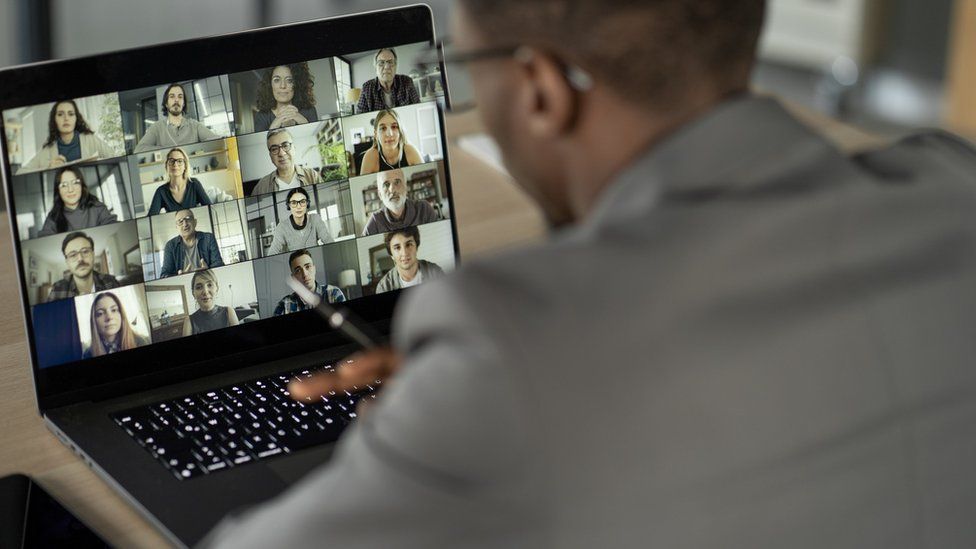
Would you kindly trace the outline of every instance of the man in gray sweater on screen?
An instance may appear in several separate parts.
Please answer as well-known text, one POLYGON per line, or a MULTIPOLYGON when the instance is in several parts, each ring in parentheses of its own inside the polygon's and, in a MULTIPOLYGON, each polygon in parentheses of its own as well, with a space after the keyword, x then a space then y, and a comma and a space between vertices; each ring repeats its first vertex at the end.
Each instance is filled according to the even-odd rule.
POLYGON ((961 140, 942 133, 919 134, 879 150, 848 156, 792 116, 776 100, 749 94, 748 85, 765 5, 762 0, 458 0, 454 62, 468 62, 480 114, 513 176, 541 205, 554 231, 545 244, 467 262, 453 274, 405 292, 394 320, 393 348, 361 354, 335 375, 289 384, 293 398, 311 398, 380 376, 394 376, 378 398, 343 436, 329 462, 273 501, 225 524, 215 535, 218 547, 715 548, 976 548, 976 336, 976 151, 961 140))

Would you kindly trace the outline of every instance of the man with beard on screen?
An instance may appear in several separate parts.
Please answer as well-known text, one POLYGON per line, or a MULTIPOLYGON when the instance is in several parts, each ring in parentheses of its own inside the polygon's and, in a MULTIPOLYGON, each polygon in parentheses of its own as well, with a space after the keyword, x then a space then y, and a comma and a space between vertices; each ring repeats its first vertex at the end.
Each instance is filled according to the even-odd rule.
POLYGON ((136 146, 134 152, 138 153, 158 148, 178 146, 216 139, 220 137, 200 122, 187 116, 186 111, 187 106, 185 90, 181 84, 175 83, 168 85, 163 95, 162 114, 164 118, 152 124, 136 146))
POLYGON ((47 298, 48 302, 96 292, 119 287, 119 283, 115 277, 109 274, 98 273, 94 269, 93 261, 95 256, 94 240, 84 232, 74 232, 67 235, 62 242, 62 250, 68 269, 71 273, 70 277, 58 281, 54 283, 47 298))
POLYGON ((408 198, 405 177, 402 169, 396 169, 377 173, 377 189, 384 207, 378 211, 374 212, 364 228, 363 236, 388 232, 407 227, 424 224, 438 220, 438 215, 431 205, 425 200, 416 200, 408 198))

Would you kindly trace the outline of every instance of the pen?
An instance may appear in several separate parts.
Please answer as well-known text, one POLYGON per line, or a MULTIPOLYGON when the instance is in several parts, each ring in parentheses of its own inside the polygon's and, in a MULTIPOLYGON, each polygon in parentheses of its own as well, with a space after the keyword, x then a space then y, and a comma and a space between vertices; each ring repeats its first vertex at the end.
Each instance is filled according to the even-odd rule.
POLYGON ((289 287, 304 301, 326 320, 332 328, 337 329, 364 348, 368 350, 382 346, 380 339, 364 322, 357 319, 347 310, 339 310, 331 305, 317 294, 311 291, 302 283, 289 275, 286 280, 289 287))

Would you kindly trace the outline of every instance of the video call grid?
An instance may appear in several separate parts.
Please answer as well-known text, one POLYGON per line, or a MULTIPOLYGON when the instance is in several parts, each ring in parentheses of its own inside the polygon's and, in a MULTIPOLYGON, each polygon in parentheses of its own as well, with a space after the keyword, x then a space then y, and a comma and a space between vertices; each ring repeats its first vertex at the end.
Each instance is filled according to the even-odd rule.
MULTIPOLYGON (((171 148, 165 147, 160 149, 147 151, 123 156, 122 155, 110 158, 100 158, 96 161, 86 162, 82 161, 73 166, 80 169, 88 167, 110 165, 114 164, 121 170, 130 172, 130 174, 135 173, 131 168, 132 159, 137 159, 137 164, 140 167, 154 162, 158 162, 158 159, 148 160, 156 151, 167 151, 171 148)), ((148 211, 145 207, 145 197, 143 197, 143 215, 139 215, 135 213, 137 201, 135 200, 138 196, 134 190, 140 187, 140 183, 130 180, 128 184, 132 191, 128 205, 130 209, 129 216, 125 216, 117 222, 120 224, 130 221, 145 220, 149 220, 151 228, 152 219, 167 216, 169 212, 152 216, 148 215, 148 211)), ((236 144, 238 139, 251 135, 258 135, 263 136, 267 132, 259 132, 257 131, 249 133, 233 134, 234 130, 231 128, 231 135, 225 137, 220 135, 215 140, 201 142, 182 146, 189 147, 223 141, 229 145, 224 150, 238 152, 236 147, 229 144, 233 142, 236 144)), ((235 155, 229 154, 228 164, 232 164, 237 168, 234 173, 240 194, 243 194, 243 184, 254 181, 254 177, 249 174, 246 182, 241 172, 241 160, 239 154, 235 155)), ((329 119, 311 122, 307 125, 320 125, 324 122, 332 120, 336 121, 341 129, 344 120, 347 121, 351 119, 361 119, 363 114, 370 115, 379 111, 371 111, 368 113, 362 113, 342 115, 341 113, 329 119)), ((124 286, 120 286, 121 289, 127 286, 142 287, 142 299, 146 300, 145 286, 152 286, 154 282, 166 279, 148 277, 141 280, 135 280, 124 286)), ((444 180, 444 172, 438 161, 425 163, 434 166, 439 178, 438 185, 444 188, 444 192, 441 198, 446 206, 449 201, 444 180)), ((349 183, 350 179, 338 179, 340 180, 325 181, 316 185, 336 184, 337 185, 345 184, 346 188, 345 192, 349 201, 352 201, 351 191, 349 187, 349 183)), ((262 258, 258 258, 248 253, 247 259, 233 264, 215 268, 215 272, 234 265, 239 266, 245 263, 250 264, 262 258)), ((231 201, 219 202, 215 205, 226 206, 229 202, 244 203, 249 200, 258 198, 263 195, 242 196, 231 201)), ((140 255, 142 251, 142 244, 148 238, 152 238, 151 234, 146 235, 144 231, 138 230, 138 239, 140 242, 140 255)), ((346 245, 350 242, 356 243, 368 237, 364 237, 357 232, 355 238, 345 241, 346 245)), ((348 172, 355 171, 355 167, 351 165, 347 162, 345 167, 347 175, 352 175, 348 172)), ((344 146, 347 138, 340 133, 337 142, 344 146)), ((92 293, 84 296, 78 296, 72 300, 92 299, 92 293)), ((437 138, 440 142, 437 146, 443 146, 444 136, 438 134, 437 138)), ((421 103, 435 104, 441 98, 435 97, 433 100, 421 103)), ((449 213, 440 218, 449 222, 450 217, 449 213)), ((212 227, 215 221, 212 215, 210 215, 210 223, 212 227)), ((30 269, 29 261, 25 261, 25 269, 30 269)), ((453 255, 453 241, 451 241, 449 246, 453 255)), ((362 281, 362 273, 357 272, 357 277, 362 281)), ((440 124, 440 120, 434 120, 439 130, 440 124)), ((234 113, 238 113, 238 108, 235 104, 234 113)), ((207 207, 208 214, 212 213, 212 209, 207 207)), ((295 130, 298 126, 293 126, 288 130, 295 130)), ((56 170, 47 170, 48 173, 52 173, 56 170)), ((245 219, 239 219, 243 226, 244 220, 245 219)), ((280 194, 274 192, 269 194, 273 195, 280 194)), ((68 233, 57 233, 62 236, 68 233)), ((45 171, 41 171, 41 178, 45 171)), ((27 273, 24 273, 25 279, 27 278, 27 273)), ((324 244, 323 247, 332 244, 324 244)), ((229 75, 223 75, 220 77, 225 77, 229 75)), ((288 253, 287 250, 281 254, 288 253)), ((360 176, 361 179, 366 176, 360 176)))

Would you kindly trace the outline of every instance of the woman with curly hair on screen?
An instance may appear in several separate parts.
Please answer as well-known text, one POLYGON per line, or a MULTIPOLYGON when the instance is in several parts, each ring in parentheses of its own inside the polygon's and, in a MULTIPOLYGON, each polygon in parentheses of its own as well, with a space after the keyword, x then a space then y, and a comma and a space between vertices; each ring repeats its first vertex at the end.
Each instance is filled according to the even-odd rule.
POLYGON ((262 131, 312 122, 319 119, 315 108, 314 85, 314 78, 309 69, 307 62, 276 66, 266 70, 258 88, 256 105, 257 111, 254 116, 255 131, 262 131))

